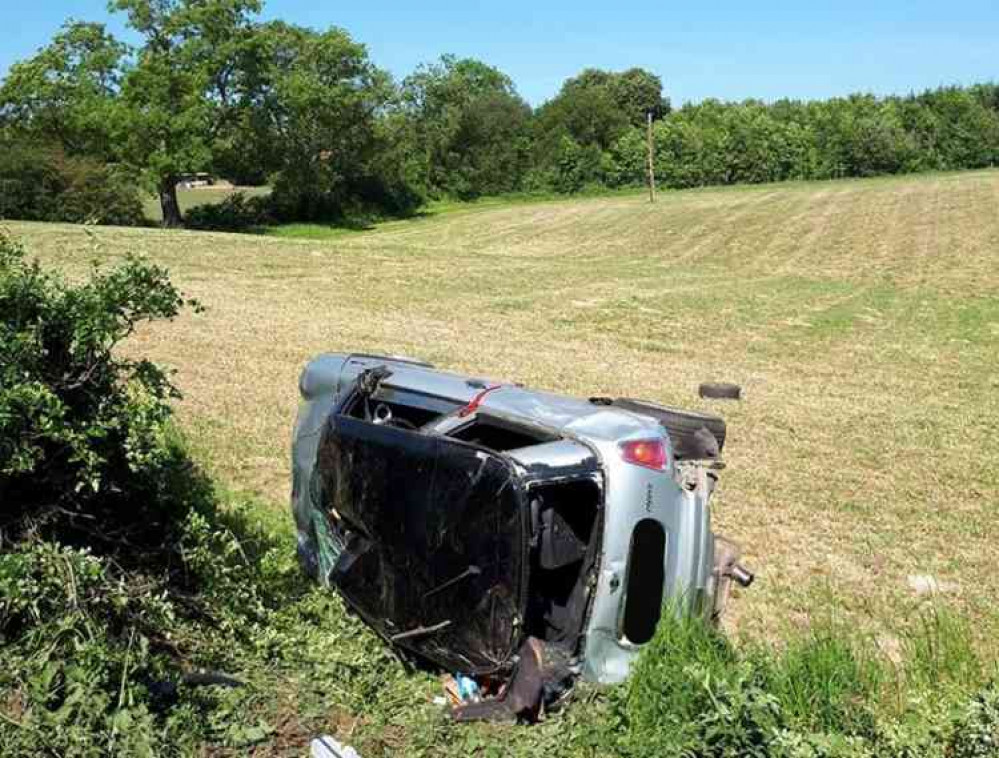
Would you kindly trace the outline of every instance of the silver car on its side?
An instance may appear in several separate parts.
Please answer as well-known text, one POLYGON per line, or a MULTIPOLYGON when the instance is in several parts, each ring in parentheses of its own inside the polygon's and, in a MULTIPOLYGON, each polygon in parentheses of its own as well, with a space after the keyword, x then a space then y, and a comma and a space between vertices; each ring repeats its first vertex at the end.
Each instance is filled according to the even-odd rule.
POLYGON ((324 354, 310 362, 300 377, 302 403, 294 434, 292 505, 297 527, 299 556, 308 573, 340 592, 354 611, 395 647, 452 671, 494 681, 534 678, 528 689, 562 692, 575 677, 606 683, 623 681, 640 649, 652 639, 664 608, 717 618, 733 580, 747 587, 753 576, 738 564, 739 548, 711 531, 710 500, 721 466, 726 427, 719 417, 634 400, 603 398, 580 399, 527 389, 517 384, 446 372, 412 359, 356 354, 324 354))

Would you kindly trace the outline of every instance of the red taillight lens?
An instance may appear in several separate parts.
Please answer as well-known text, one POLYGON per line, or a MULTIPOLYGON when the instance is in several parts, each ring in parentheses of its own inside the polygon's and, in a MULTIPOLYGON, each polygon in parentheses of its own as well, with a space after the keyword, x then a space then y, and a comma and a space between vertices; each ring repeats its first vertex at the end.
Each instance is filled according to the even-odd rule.
POLYGON ((661 439, 650 439, 646 440, 634 440, 621 443, 622 458, 629 463, 656 470, 666 470, 669 462, 665 442, 661 439))

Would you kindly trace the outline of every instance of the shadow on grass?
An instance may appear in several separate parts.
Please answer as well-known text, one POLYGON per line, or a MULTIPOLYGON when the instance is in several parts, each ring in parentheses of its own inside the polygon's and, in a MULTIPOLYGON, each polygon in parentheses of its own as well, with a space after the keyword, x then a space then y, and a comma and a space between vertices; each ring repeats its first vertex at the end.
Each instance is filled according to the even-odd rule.
POLYGON ((262 234, 279 238, 296 239, 325 239, 353 233, 373 231, 382 225, 406 221, 415 221, 429 219, 441 214, 430 209, 421 209, 402 214, 347 218, 326 222, 302 222, 284 223, 258 227, 247 232, 257 234, 262 234))
POLYGON ((261 569, 268 557, 280 553, 293 556, 293 536, 283 520, 270 523, 259 515, 275 512, 243 496, 238 496, 218 486, 193 457, 177 429, 168 426, 167 438, 155 464, 137 473, 126 470, 114 473, 114 480, 97 495, 71 504, 38 499, 35 480, 5 480, 3 517, 0 521, 0 543, 5 549, 23 542, 46 542, 83 550, 107 562, 118 576, 146 576, 162 583, 167 592, 190 598, 224 574, 253 585, 267 605, 292 601, 311 589, 304 573, 294 570, 267 573, 261 569))

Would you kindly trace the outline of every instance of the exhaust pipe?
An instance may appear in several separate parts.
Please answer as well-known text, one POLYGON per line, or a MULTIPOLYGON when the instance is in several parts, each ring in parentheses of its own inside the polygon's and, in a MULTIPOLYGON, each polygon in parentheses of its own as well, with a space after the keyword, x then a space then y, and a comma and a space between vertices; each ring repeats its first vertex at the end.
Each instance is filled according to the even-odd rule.
POLYGON ((714 603, 711 616, 713 621, 717 622, 724 610, 733 581, 744 588, 748 588, 755 580, 755 575, 745 567, 738 562, 741 552, 739 545, 716 534, 715 539, 714 572, 715 588, 714 603))
POLYGON ((755 578, 754 573, 750 571, 740 564, 736 563, 731 566, 730 575, 741 587, 748 588, 754 582, 755 578))

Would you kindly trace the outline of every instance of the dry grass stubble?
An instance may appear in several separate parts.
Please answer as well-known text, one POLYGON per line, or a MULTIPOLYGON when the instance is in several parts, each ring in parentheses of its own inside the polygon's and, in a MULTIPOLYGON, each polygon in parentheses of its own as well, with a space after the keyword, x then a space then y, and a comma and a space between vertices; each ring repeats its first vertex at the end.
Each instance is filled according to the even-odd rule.
MULTIPOLYGON (((653 207, 634 197, 555 202, 452 213, 322 242, 151 230, 92 230, 101 259, 138 251, 167 266, 187 293, 200 299, 209 311, 144 331, 130 348, 174 367, 185 397, 180 418, 225 481, 286 507, 289 451, 298 373, 308 357, 325 350, 361 350, 411 354, 455 370, 524 381, 533 386, 582 395, 630 395, 721 411, 728 419, 731 437, 715 517, 719 527, 743 542, 762 580, 736 603, 743 629, 768 635, 826 609, 826 599, 874 627, 919 605, 905 583, 909 573, 932 574, 955 588, 951 600, 984 622, 983 634, 999 627, 992 605, 999 483, 999 374, 999 172, 668 193, 653 207), (710 378, 737 381, 746 388, 743 403, 713 405, 696 399, 697 383, 710 378)), ((14 223, 11 227, 35 253, 75 274, 84 269, 87 240, 80 227, 14 223)))

